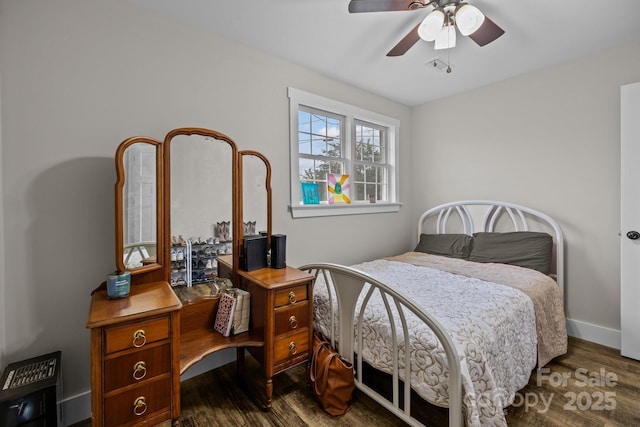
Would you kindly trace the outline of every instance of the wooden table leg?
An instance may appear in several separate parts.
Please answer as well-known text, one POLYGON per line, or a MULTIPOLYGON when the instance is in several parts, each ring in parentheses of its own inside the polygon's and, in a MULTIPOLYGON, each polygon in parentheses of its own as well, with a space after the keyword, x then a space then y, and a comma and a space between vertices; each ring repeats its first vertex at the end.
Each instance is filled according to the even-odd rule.
POLYGON ((273 381, 271 377, 267 377, 269 378, 266 378, 265 390, 266 398, 266 404, 265 411, 270 412, 272 408, 273 381))

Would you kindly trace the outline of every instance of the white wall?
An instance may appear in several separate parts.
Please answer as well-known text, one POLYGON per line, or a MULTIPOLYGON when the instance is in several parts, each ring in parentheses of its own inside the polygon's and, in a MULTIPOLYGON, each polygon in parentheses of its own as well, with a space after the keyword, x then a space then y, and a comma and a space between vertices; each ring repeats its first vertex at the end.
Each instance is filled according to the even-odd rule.
POLYGON ((526 205, 549 214, 559 221, 566 238, 566 280, 567 316, 574 321, 572 325, 574 334, 579 335, 575 328, 597 325, 604 332, 613 332, 618 337, 608 344, 619 346, 620 312, 619 232, 620 217, 620 85, 640 81, 640 41, 597 54, 501 82, 473 91, 414 108, 412 115, 412 179, 423 184, 426 190, 412 198, 412 217, 417 218, 422 209, 445 201, 473 198, 505 200, 526 205))
POLYGON ((209 127, 231 136, 241 149, 261 150, 273 163, 273 232, 287 234, 289 265, 323 260, 350 263, 381 255, 390 255, 410 248, 411 230, 406 226, 411 211, 406 205, 399 213, 293 220, 287 210, 289 199, 289 119, 287 91, 288 85, 399 119, 407 127, 400 130, 401 201, 409 198, 409 108, 334 81, 307 70, 173 22, 124 0, 58 0, 54 2, 31 0, 0 0, 0 69, 2 93, 2 184, 4 225, 5 302, 0 308, 6 341, 0 352, 6 352, 5 363, 62 349, 65 397, 70 398, 89 391, 89 332, 85 329, 90 293, 114 267, 114 153, 119 143, 130 136, 143 135, 161 138, 172 128, 187 126, 209 127))

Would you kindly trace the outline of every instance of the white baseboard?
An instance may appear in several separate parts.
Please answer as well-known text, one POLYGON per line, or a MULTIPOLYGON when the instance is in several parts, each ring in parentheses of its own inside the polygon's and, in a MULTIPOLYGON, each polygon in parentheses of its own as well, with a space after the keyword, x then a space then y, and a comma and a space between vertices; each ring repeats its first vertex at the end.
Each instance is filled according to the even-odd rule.
POLYGON ((572 319, 567 319, 567 329, 568 335, 578 338, 593 342, 598 344, 617 349, 621 349, 621 331, 600 326, 572 319))
MULTIPOLYGON (((91 418, 91 393, 89 389, 87 391, 74 396, 69 397, 62 399, 62 412, 63 426, 69 426, 87 419, 91 418)), ((226 364, 235 360, 236 356, 236 349, 228 349, 216 353, 207 357, 188 370, 185 374, 181 376, 181 382, 215 368, 226 364)))
POLYGON ((64 398, 61 403, 62 409, 62 414, 63 426, 69 426, 87 419, 91 418, 91 393, 89 389, 85 392, 74 396, 64 398))

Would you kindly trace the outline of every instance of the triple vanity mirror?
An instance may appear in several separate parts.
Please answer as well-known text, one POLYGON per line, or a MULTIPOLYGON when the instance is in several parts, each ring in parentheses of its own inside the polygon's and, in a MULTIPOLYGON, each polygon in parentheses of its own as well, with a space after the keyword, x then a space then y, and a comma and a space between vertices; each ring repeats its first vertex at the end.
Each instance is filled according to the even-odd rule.
POLYGON ((205 283, 215 277, 215 259, 222 255, 231 255, 234 272, 238 269, 243 235, 263 233, 271 236, 271 171, 268 159, 259 152, 249 150, 238 151, 235 142, 227 136, 214 130, 199 128, 180 128, 169 131, 163 142, 147 137, 136 137, 125 140, 118 148, 116 154, 116 266, 119 271, 130 271, 132 284, 164 280, 175 286, 205 283))

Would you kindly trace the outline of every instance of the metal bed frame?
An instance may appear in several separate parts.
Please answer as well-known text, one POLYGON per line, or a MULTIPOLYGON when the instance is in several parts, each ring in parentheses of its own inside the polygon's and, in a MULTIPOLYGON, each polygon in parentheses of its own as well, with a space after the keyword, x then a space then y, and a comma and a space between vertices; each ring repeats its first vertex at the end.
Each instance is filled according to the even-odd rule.
MULTIPOLYGON (((330 299, 331 317, 332 345, 337 346, 341 355, 351 361, 363 346, 363 318, 365 309, 372 295, 377 291, 382 298, 391 327, 393 344, 392 399, 388 399, 366 384, 363 375, 362 357, 357 357, 355 382, 357 388, 410 425, 418 426, 422 425, 411 413, 411 388, 410 379, 405 378, 403 390, 399 390, 400 362, 398 355, 399 342, 408 342, 409 338, 406 317, 410 311, 434 332, 444 349, 449 367, 449 426, 456 427, 463 425, 461 373, 459 355, 450 336, 438 320, 411 301, 407 296, 370 276, 353 268, 333 263, 313 263, 299 268, 324 279, 330 299), (359 311, 355 312, 362 290, 366 289, 359 311), (396 333, 397 325, 401 328, 401 337, 396 333), (339 320, 336 330, 336 313, 339 320), (337 337, 332 334, 337 330, 337 337), (334 304, 333 295, 337 298, 334 304)), ((447 203, 430 209, 421 215, 418 226, 418 240, 425 229, 424 222, 433 221, 434 233, 461 232, 468 234, 483 231, 531 231, 532 225, 550 233, 553 238, 552 274, 564 296, 564 245, 562 232, 557 222, 547 215, 526 207, 510 203, 486 200, 470 200, 447 203)), ((404 351, 404 372, 410 372, 412 363, 409 351, 404 351)))

